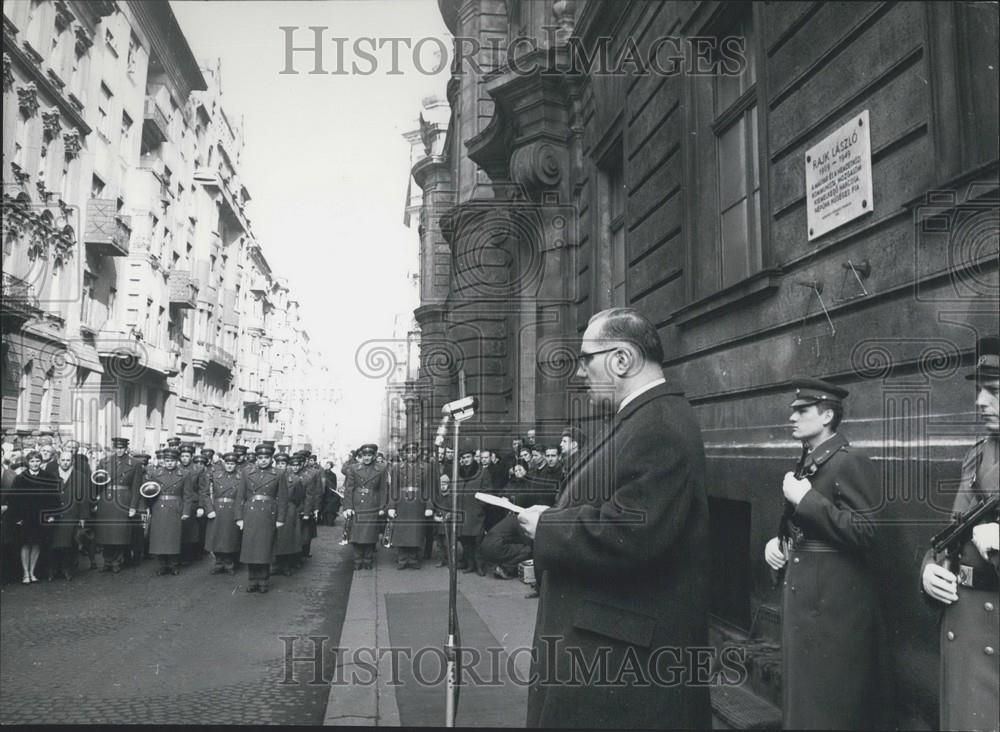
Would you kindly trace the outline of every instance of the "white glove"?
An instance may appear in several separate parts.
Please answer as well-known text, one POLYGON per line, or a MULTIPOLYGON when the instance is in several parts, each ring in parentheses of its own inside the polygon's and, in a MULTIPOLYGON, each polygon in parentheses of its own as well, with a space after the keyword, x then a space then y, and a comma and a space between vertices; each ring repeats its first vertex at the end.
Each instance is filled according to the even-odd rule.
POLYGON ((444 519, 443 515, 441 515, 435 514, 433 518, 435 522, 439 522, 439 523, 444 521, 444 519))
POLYGON ((353 509, 345 509, 343 512, 344 517, 347 518, 352 517, 355 513, 353 509))
POLYGON ((378 515, 381 516, 385 515, 385 510, 379 510, 378 515))
POLYGON ((216 514, 217 515, 215 511, 212 511, 207 514, 207 519, 212 519, 216 518, 216 514))
POLYGON ((811 483, 808 479, 797 479, 791 471, 785 474, 782 488, 785 498, 796 507, 808 491, 812 488, 811 483))
POLYGON ((284 524, 284 522, 278 521, 277 521, 275 525, 276 525, 276 528, 281 528, 284 524))
POLYGON ((50 516, 46 520, 47 523, 51 523, 54 522, 55 518, 50 516))
POLYGON ((770 567, 776 571, 781 569, 787 562, 787 558, 784 553, 782 546, 781 541, 778 537, 774 537, 766 543, 764 554, 765 560, 770 567))
POLYGON ((957 579, 955 575, 943 567, 933 562, 928 562, 924 569, 922 576, 922 587, 928 596, 945 604, 950 604, 958 600, 957 589, 957 579))
POLYGON ((85 520, 81 520, 78 522, 80 528, 85 528, 85 520))
POLYGON ((241 519, 236 521, 237 526, 241 531, 244 527, 244 520, 241 519))
POLYGON ((1000 524, 994 522, 990 523, 979 524, 973 528, 972 541, 984 559, 989 560, 989 553, 1000 550, 1000 524))
POLYGON ((391 519, 395 519, 397 514, 396 510, 394 509, 389 509, 388 512, 388 517, 391 519))
POLYGON ((8 510, 8 506, 6 505, 0 505, 0 516, 8 510))
POLYGON ((128 511, 128 517, 132 518, 137 514, 136 509, 132 508, 131 507, 128 511))
POLYGON ((425 517, 429 517, 433 516, 433 510, 429 509, 428 509, 424 511, 424 515, 425 517))
POLYGON ((189 515, 182 515, 181 518, 182 521, 185 520, 189 519, 189 515))
POLYGON ((200 518, 204 516, 205 512, 203 508, 199 507, 196 511, 196 517, 200 518))

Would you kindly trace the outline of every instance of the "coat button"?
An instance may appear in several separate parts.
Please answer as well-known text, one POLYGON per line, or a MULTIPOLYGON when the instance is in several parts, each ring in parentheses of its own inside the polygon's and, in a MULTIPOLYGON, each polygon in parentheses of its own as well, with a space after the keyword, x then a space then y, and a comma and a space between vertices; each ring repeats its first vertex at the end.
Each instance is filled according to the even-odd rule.
POLYGON ((984 609, 988 612, 992 612, 994 609, 994 604, 990 602, 986 602, 984 605, 984 609))
POLYGON ((948 630, 947 635, 947 639, 950 641, 954 640, 955 636, 954 632, 948 630))
POLYGON ((994 648, 990 646, 986 646, 984 650, 985 654, 990 656, 994 655, 994 648))
POLYGON ((796 564, 800 562, 800 558, 796 557, 794 558, 793 559, 793 563, 797 563, 796 564))

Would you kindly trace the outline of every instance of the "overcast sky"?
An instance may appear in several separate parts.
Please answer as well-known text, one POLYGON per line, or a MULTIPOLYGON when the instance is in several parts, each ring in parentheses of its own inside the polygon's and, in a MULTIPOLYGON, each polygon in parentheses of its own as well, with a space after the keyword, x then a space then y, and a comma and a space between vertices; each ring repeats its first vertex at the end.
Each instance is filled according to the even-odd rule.
MULTIPOLYGON (((424 42, 419 63, 399 42, 398 74, 392 74, 392 44, 376 51, 375 74, 351 73, 352 62, 365 71, 372 65, 352 50, 358 38, 448 38, 435 0, 334 0, 310 2, 269 1, 235 2, 172 0, 172 7, 196 57, 206 61, 221 60, 224 106, 231 120, 244 119, 245 146, 241 175, 253 199, 249 211, 255 232, 275 273, 287 277, 292 292, 300 301, 312 343, 323 351, 345 396, 339 415, 350 447, 378 437, 380 398, 384 384, 360 375, 354 365, 356 350, 366 339, 391 337, 394 314, 407 309, 406 270, 418 246, 416 227, 407 230, 402 223, 411 150, 401 135, 414 127, 423 97, 432 94, 444 95, 449 69, 431 75, 438 44, 424 42), (285 68, 285 33, 280 26, 295 26, 294 46, 313 45, 311 26, 325 26, 324 38, 344 37, 342 66, 350 73, 314 75, 312 53, 294 54, 295 75, 279 73, 285 68)), ((326 41, 323 64, 328 73, 337 70, 337 43, 326 41)))

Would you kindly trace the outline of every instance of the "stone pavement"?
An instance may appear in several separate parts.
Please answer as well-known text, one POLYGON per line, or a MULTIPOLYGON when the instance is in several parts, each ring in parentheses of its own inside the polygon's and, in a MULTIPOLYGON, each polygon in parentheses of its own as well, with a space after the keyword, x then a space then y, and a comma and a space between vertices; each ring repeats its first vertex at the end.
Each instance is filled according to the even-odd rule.
MULTIPOLYGON (((444 724, 445 688, 438 675, 441 652, 447 639, 448 568, 438 568, 435 561, 425 561, 422 570, 396 570, 394 549, 379 549, 375 569, 355 572, 340 644, 341 650, 335 680, 331 685, 325 725, 423 726, 444 724), (378 659, 378 671, 373 683, 348 683, 353 673, 365 682, 376 674, 369 673, 370 658, 378 659), (415 670, 411 654, 429 648, 415 670), (376 649, 375 655, 356 658, 358 649, 376 649), (396 648, 396 664, 388 648, 396 648)), ((473 684, 462 689, 456 721, 459 726, 524 727, 527 686, 512 679, 528 679, 529 657, 522 649, 531 649, 537 601, 524 598, 529 588, 518 580, 499 580, 489 576, 458 573, 459 624, 465 646, 487 654, 486 648, 495 647, 500 671, 492 673, 487 660, 476 667, 485 684, 473 684)))
POLYGON ((317 724, 323 721, 329 687, 321 680, 313 684, 307 673, 285 684, 285 636, 324 636, 335 645, 345 613, 351 581, 350 548, 338 546, 342 528, 321 527, 306 567, 293 577, 273 577, 269 595, 245 593, 245 569, 235 577, 209 575, 210 557, 182 570, 181 576, 154 577, 155 560, 116 575, 83 571, 71 583, 59 580, 26 586, 15 584, 4 587, 0 604, 0 723, 95 724, 131 723, 160 724, 317 724))

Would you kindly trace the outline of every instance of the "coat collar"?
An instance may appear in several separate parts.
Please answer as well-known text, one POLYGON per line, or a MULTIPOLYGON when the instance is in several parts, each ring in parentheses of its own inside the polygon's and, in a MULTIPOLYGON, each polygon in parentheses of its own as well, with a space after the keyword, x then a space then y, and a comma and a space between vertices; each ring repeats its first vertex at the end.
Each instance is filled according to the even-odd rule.
POLYGON ((668 395, 683 395, 683 390, 667 381, 666 381, 640 394, 616 414, 614 419, 615 427, 636 412, 639 408, 655 399, 668 395))
POLYGON ((806 455, 803 462, 804 465, 814 464, 818 467, 830 459, 837 452, 849 446, 848 440, 841 433, 835 433, 833 436, 819 445, 806 455))

